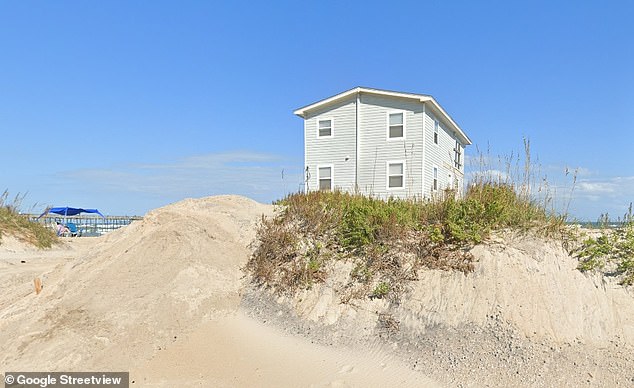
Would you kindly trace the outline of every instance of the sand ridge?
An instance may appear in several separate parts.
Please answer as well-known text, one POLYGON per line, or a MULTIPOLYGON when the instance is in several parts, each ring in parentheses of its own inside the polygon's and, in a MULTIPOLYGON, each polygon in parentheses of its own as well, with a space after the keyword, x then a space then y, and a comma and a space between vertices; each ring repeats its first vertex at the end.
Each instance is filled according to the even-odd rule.
POLYGON ((276 208, 234 195, 185 200, 153 211, 142 220, 100 238, 65 239, 63 244, 48 250, 34 250, 9 239, 0 244, 0 363, 4 370, 94 370, 131 371, 131 380, 140 386, 481 386, 565 386, 585 383, 595 386, 627 385, 634 377, 627 374, 633 369, 634 301, 630 290, 574 270, 574 261, 556 244, 524 237, 502 236, 473 250, 479 262, 473 274, 424 271, 400 306, 392 305, 384 300, 368 300, 352 305, 341 304, 338 291, 345 279, 345 262, 338 275, 292 298, 280 298, 250 284, 242 269, 249 257, 259 219, 275 214, 276 208), (388 330, 378 317, 382 313, 398 323, 398 330, 388 330), (38 296, 33 289, 33 277, 42 278, 44 288, 38 296))
POLYGON ((160 347, 165 347, 205 319, 233 311, 238 306, 241 277, 238 269, 248 253, 245 241, 253 238, 248 231, 253 231, 256 221, 254 214, 268 212, 268 207, 237 197, 219 197, 206 200, 187 200, 150 213, 142 222, 133 224, 101 238, 89 249, 77 251, 77 256, 57 269, 59 282, 45 281, 43 292, 38 296, 28 295, 0 312, 2 344, 13 352, 4 352, 0 364, 31 369, 91 369, 104 364, 118 370, 127 370, 130 366, 149 358, 160 347), (62 357, 37 357, 43 352, 58 352, 62 357))
POLYGON ((475 272, 467 274, 437 270, 422 271, 399 303, 383 299, 365 299, 341 304, 351 269, 350 264, 335 262, 327 281, 291 296, 274 294, 252 286, 242 299, 249 311, 260 320, 274 321, 291 333, 301 333, 326 344, 373 344, 380 339, 387 352, 406 360, 413 369, 423 371, 437 381, 448 386, 477 387, 483 386, 516 387, 631 386, 634 382, 634 291, 598 274, 583 274, 576 269, 576 260, 568 255, 561 243, 525 235, 504 233, 471 250, 477 260, 475 272))

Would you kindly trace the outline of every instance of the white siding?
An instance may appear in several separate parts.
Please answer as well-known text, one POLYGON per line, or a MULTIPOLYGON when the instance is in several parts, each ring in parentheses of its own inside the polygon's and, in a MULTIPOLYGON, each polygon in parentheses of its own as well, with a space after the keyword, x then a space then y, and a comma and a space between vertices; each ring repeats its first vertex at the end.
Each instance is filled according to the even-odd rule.
MULTIPOLYGON (((434 120, 442 116, 429 105, 412 99, 361 93, 359 98, 358 115, 358 140, 357 135, 357 97, 353 95, 344 100, 329 104, 319 110, 314 110, 305 116, 304 130, 305 140, 305 161, 309 174, 306 184, 307 190, 317 190, 319 185, 317 168, 321 165, 332 165, 334 188, 351 192, 359 191, 364 194, 382 198, 395 197, 432 198, 433 166, 438 166, 438 188, 440 193, 451 184, 449 177, 457 177, 459 188, 463 188, 464 168, 454 169, 454 151, 456 135, 450 130, 451 126, 439 120, 438 144, 434 144, 434 120), (388 115, 393 112, 403 112, 405 138, 388 139, 388 115), (404 162, 404 188, 388 188, 388 167, 391 162, 404 162), (332 119, 332 137, 318 137, 318 120, 332 119), (358 159, 359 166, 354 166, 358 159)), ((462 162, 464 165, 464 145, 462 145, 462 162)))
POLYGON ((334 188, 346 191, 354 191, 355 184, 356 136, 355 119, 356 115, 355 98, 328 106, 325 110, 316 111, 307 116, 304 127, 305 134, 305 162, 310 176, 307 182, 307 190, 318 190, 318 180, 317 165, 333 165, 333 182, 334 188), (332 137, 318 137, 318 123, 320 119, 333 119, 332 137))
MULTIPOLYGON (((450 174, 458 179, 458 185, 461 190, 464 177, 464 165, 457 171, 454 167, 454 148, 456 140, 456 136, 448 130, 448 126, 439 119, 439 138, 438 144, 434 144, 434 121, 439 117, 426 110, 425 128, 426 144, 425 178, 424 180, 426 187, 424 189, 425 197, 429 197, 432 195, 433 173, 433 165, 438 166, 438 187, 440 192, 451 184, 449 180, 450 174)), ((462 163, 464 164, 464 145, 462 145, 462 163)))
POLYGON ((393 197, 421 196, 422 182, 422 103, 413 102, 409 100, 390 98, 381 96, 361 94, 359 112, 360 130, 359 149, 359 189, 364 193, 383 198, 393 197), (404 181, 406 186, 402 189, 387 189, 387 165, 388 161, 405 161, 404 181), (388 112, 403 111, 405 123, 405 139, 387 139, 388 112))

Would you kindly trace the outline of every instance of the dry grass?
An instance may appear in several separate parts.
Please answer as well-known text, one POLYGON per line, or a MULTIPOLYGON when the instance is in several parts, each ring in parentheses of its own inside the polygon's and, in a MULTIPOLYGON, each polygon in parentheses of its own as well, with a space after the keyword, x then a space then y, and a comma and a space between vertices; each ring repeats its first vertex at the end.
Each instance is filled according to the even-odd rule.
POLYGON ((259 284, 270 286, 281 292, 293 292, 324 280, 327 276, 329 263, 333 260, 343 260, 353 263, 348 295, 399 299, 406 289, 409 281, 417 279, 419 270, 425 268, 469 273, 475 267, 469 248, 485 239, 493 229, 512 228, 542 232, 563 227, 563 222, 531 202, 522 200, 512 187, 502 184, 487 183, 479 186, 472 186, 461 200, 448 195, 444 200, 427 202, 392 199, 385 201, 369 197, 338 192, 314 192, 290 195, 282 201, 285 209, 274 219, 262 219, 258 232, 258 244, 247 268, 259 284))
POLYGON ((274 288, 279 293, 293 293, 302 288, 307 288, 327 278, 330 265, 336 260, 352 263, 349 283, 342 297, 343 302, 362 297, 387 298, 397 302, 407 289, 409 282, 418 278, 419 271, 426 268, 468 273, 474 269, 474 260, 469 248, 483 241, 494 230, 511 229, 553 236, 561 235, 565 229, 565 216, 558 216, 548 209, 549 199, 538 201, 531 194, 530 147, 526 141, 527 166, 520 178, 512 181, 507 178, 513 174, 506 174, 506 179, 480 174, 471 182, 463 196, 457 199, 452 191, 430 201, 391 199, 386 200, 336 191, 328 192, 321 191, 289 195, 281 201, 284 210, 274 219, 262 219, 258 232, 258 241, 247 267, 257 283, 274 288))
POLYGON ((0 197, 0 240, 4 234, 10 234, 21 240, 40 248, 50 248, 53 244, 57 242, 57 238, 54 232, 40 224, 30 221, 19 213, 19 208, 24 196, 17 195, 12 201, 9 201, 9 194, 6 189, 0 197))

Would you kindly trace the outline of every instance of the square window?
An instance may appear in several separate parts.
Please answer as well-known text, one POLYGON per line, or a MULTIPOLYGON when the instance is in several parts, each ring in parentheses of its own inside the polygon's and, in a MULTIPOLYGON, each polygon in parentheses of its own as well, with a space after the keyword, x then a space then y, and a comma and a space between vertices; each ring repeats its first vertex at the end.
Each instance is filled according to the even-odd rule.
POLYGON ((331 137, 332 135, 332 120, 328 119, 330 120, 319 120, 318 125, 318 131, 319 137, 331 137))
POLYGON ((332 190, 332 167, 320 167, 318 168, 318 172, 319 178, 318 176, 319 184, 319 190, 332 190))
POLYGON ((401 176, 390 176, 389 179, 389 187, 392 188, 402 188, 403 186, 403 177, 401 176))
POLYGON ((388 163, 388 188, 404 188, 404 163, 388 163))
POLYGON ((403 113, 390 113, 389 116, 389 135, 388 133, 389 138, 400 138, 404 137, 404 120, 403 113))

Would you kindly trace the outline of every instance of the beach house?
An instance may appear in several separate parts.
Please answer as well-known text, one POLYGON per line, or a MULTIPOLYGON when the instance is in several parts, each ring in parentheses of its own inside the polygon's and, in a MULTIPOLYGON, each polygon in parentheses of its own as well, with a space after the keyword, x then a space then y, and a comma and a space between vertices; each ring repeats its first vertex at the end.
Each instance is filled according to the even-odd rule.
POLYGON ((462 191, 464 176, 464 148, 472 142, 459 126, 432 96, 383 90, 363 87, 357 87, 295 110, 294 114, 304 119, 305 191, 338 189, 343 191, 356 192, 381 198, 394 197, 431 198, 447 189, 462 191))

